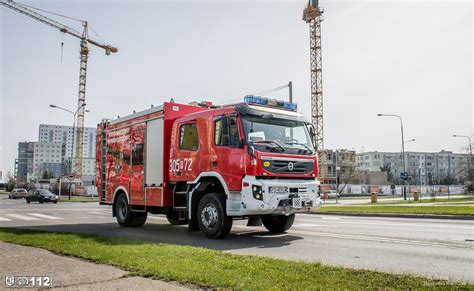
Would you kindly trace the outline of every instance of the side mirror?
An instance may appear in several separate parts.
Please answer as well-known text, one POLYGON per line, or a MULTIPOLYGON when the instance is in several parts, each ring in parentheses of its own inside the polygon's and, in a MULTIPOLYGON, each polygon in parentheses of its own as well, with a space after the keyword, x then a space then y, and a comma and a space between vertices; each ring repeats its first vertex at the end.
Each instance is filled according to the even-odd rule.
POLYGON ((255 151, 253 146, 248 146, 248 154, 251 156, 255 158, 256 157, 255 155, 255 151))
POLYGON ((313 138, 311 139, 314 139, 315 133, 314 128, 311 124, 309 128, 309 129, 311 137, 313 138))

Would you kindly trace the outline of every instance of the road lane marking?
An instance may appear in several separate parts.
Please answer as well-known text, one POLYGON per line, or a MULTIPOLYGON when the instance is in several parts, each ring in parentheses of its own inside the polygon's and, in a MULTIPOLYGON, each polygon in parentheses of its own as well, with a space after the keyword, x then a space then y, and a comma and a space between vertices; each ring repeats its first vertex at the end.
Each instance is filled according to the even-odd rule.
POLYGON ((5 214, 8 216, 21 220, 28 221, 39 220, 39 219, 35 217, 31 217, 23 215, 17 214, 5 214))
POLYGON ((0 217, 0 221, 13 221, 11 219, 5 218, 4 217, 0 217))
POLYGON ((319 224, 303 223, 296 223, 292 226, 297 227, 336 227, 338 226, 330 225, 319 224))
POLYGON ((64 218, 52 216, 43 214, 35 213, 28 213, 28 215, 34 216, 36 217, 49 219, 54 220, 59 220, 64 218))
POLYGON ((402 239, 383 237, 355 235, 345 234, 339 234, 318 232, 314 232, 299 230, 294 231, 290 230, 289 233, 307 235, 315 237, 327 237, 334 238, 347 239, 367 241, 371 241, 383 243, 394 243, 399 244, 418 245, 423 246, 438 247, 460 249, 469 249, 473 251, 474 247, 467 245, 458 245, 446 243, 430 242, 423 241, 417 240, 406 239, 402 239))

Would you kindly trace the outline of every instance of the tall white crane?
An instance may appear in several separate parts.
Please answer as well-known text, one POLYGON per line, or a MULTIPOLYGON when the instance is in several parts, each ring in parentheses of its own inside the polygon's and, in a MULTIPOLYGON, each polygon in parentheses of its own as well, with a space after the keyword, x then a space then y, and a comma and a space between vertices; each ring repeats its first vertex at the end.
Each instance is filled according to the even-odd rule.
POLYGON ((79 79, 78 110, 75 137, 75 150, 74 175, 78 178, 82 180, 83 152, 83 146, 85 103, 86 82, 87 70, 87 61, 89 53, 88 43, 105 50, 106 55, 118 52, 117 48, 107 44, 100 43, 100 42, 90 38, 88 34, 88 21, 80 20, 83 27, 82 33, 66 25, 62 24, 39 13, 33 10, 44 11, 43 10, 9 0, 1 0, 0 4, 3 6, 13 10, 38 21, 57 29, 62 32, 80 39, 80 70, 79 79))

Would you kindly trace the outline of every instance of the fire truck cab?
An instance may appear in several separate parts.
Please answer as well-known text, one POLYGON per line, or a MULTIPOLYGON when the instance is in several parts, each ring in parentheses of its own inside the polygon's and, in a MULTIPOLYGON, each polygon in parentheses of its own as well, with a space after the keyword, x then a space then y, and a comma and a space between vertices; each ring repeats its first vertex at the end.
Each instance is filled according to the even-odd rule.
POLYGON ((209 103, 188 105, 175 103, 169 103, 111 121, 105 120, 98 125, 97 146, 97 184, 100 195, 100 204, 112 205, 112 212, 121 226, 140 226, 144 224, 148 213, 165 214, 171 224, 188 224, 189 230, 200 230, 210 238, 223 238, 230 232, 234 219, 248 218, 253 223, 261 221, 270 232, 284 232, 290 228, 295 218, 295 213, 319 208, 322 203, 318 195, 318 169, 317 158, 312 142, 313 130, 303 115, 296 110, 296 104, 254 96, 245 96, 245 102, 221 107, 213 106, 209 103))

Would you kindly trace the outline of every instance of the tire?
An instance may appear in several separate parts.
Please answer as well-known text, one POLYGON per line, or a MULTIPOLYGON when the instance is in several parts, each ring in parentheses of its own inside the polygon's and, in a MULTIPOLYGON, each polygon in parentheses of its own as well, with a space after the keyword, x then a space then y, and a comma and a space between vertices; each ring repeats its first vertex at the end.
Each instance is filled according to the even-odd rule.
POLYGON ((58 201, 55 201, 52 203, 57 204, 58 201))
POLYGON ((31 202, 30 199, 26 198, 26 203, 30 204, 29 203, 31 202))
POLYGON ((41 204, 43 204, 44 201, 41 199, 40 199, 37 201, 41 204))
POLYGON ((185 220, 179 220, 179 213, 175 211, 169 211, 166 213, 166 217, 169 223, 173 225, 183 225, 187 224, 187 219, 185 220))
POLYGON ((131 210, 126 197, 125 194, 120 194, 115 204, 116 216, 117 221, 120 226, 125 227, 138 227, 143 226, 146 221, 147 217, 147 212, 135 212, 131 211, 131 210))
POLYGON ((226 215, 225 203, 225 199, 223 194, 210 193, 205 195, 199 202, 197 210, 197 219, 199 228, 207 237, 216 239, 223 238, 228 235, 232 227, 233 219, 226 215))
POLYGON ((284 215, 268 216, 263 216, 261 217, 263 224, 267 230, 268 230, 272 233, 281 233, 286 231, 291 228, 294 222, 295 218, 295 214, 294 213, 288 216, 284 215))

